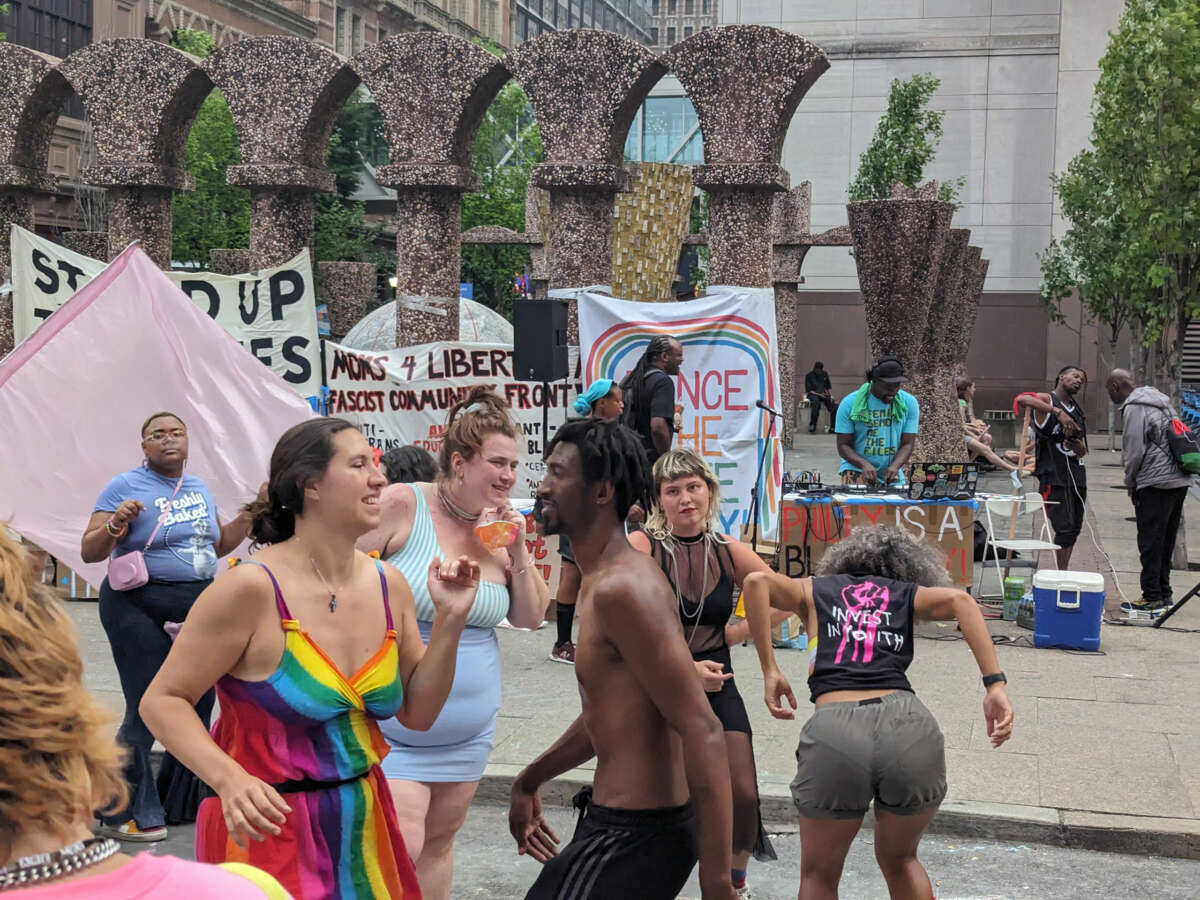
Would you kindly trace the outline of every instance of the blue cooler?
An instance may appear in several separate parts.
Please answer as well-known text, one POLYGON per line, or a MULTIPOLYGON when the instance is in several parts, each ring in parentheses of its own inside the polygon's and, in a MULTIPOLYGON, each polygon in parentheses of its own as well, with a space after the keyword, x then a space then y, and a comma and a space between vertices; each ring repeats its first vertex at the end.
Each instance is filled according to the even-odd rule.
POLYGON ((1099 649, 1101 624, 1105 598, 1103 577, 1097 573, 1050 570, 1042 570, 1035 573, 1032 581, 1035 610, 1034 645, 1039 648, 1054 647, 1095 651, 1099 649))

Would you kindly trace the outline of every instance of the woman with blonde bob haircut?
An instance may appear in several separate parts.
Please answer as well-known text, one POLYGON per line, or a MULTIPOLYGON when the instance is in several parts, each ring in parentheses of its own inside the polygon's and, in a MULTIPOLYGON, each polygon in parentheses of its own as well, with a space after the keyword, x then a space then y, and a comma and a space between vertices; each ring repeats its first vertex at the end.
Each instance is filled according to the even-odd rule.
POLYGON ((243 865, 226 870, 169 857, 123 855, 116 840, 91 835, 92 810, 119 810, 128 800, 122 770, 127 755, 113 740, 111 717, 86 690, 74 626, 60 602, 30 577, 24 551, 0 529, 0 736, 0 891, 16 887, 18 896, 48 900, 106 900, 183 890, 188 897, 234 899, 288 896, 271 877, 243 865))
MULTIPOLYGON (((747 864, 752 852, 760 860, 777 858, 761 826, 750 722, 735 683, 726 632, 738 593, 737 589, 752 572, 768 572, 768 567, 748 546, 720 531, 718 513, 720 501, 719 482, 705 460, 689 450, 671 450, 660 456, 653 466, 653 504, 644 531, 630 534, 630 543, 657 561, 674 589, 685 636, 710 703, 724 730, 730 766, 734 809, 732 879, 735 889, 744 890, 747 864)), ((760 595, 754 599, 762 605, 760 616, 770 618, 766 598, 760 595)))

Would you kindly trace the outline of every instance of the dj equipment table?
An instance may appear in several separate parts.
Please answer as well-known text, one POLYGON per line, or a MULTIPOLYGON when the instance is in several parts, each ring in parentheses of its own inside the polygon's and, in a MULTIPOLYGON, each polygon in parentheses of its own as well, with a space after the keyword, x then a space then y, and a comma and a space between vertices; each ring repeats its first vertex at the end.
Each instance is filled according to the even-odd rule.
POLYGON ((874 525, 894 525, 914 534, 944 554, 952 584, 966 589, 973 584, 973 537, 975 514, 978 504, 975 499, 959 500, 947 499, 915 501, 895 494, 853 494, 836 492, 831 495, 814 495, 803 493, 789 493, 784 496, 779 521, 780 571, 792 578, 810 576, 827 548, 848 534, 853 528, 874 525))

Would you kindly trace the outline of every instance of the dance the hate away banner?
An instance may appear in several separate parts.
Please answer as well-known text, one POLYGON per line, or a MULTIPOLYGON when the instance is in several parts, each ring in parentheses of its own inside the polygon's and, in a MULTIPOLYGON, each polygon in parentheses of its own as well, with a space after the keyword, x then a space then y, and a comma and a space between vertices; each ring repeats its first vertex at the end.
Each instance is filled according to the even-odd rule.
POLYGON ((759 534, 770 539, 775 534, 779 510, 783 464, 781 422, 772 423, 771 417, 755 405, 757 400, 777 410, 781 409, 774 295, 770 289, 711 288, 709 296, 679 303, 632 302, 593 293, 579 293, 578 308, 583 384, 602 378, 621 379, 638 363, 652 337, 661 333, 677 338, 684 347, 684 361, 676 381, 676 405, 682 408, 683 425, 672 446, 692 449, 710 464, 720 483, 720 528, 736 537, 749 522, 752 508, 751 492, 761 455, 766 452, 760 486, 759 534))
MULTIPOLYGON (((250 353, 287 382, 301 397, 319 396, 321 384, 320 355, 313 274, 307 249, 286 263, 254 273, 229 276, 202 271, 164 273, 176 286, 250 353)), ((15 225, 11 237, 14 335, 18 343, 30 335, 46 318, 105 268, 107 263, 74 252, 15 225)))

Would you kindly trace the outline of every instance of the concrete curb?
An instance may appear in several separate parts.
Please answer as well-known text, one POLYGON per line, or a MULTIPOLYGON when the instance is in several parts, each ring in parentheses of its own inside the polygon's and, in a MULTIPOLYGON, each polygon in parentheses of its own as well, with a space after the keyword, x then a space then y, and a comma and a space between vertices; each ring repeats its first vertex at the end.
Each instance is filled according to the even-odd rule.
MULTIPOLYGON (((1036 843, 1075 849, 1200 860, 1200 821, 1189 819, 1169 819, 974 801, 946 800, 929 830, 934 833, 1001 841, 1036 843)), ((491 764, 480 783, 475 802, 507 805, 517 768, 491 764)), ((790 795, 763 793, 760 798, 762 816, 768 830, 794 831, 797 825, 790 795)), ((591 784, 591 773, 578 769, 545 785, 541 793, 544 804, 570 808, 572 796, 581 788, 591 784)), ((873 827, 873 817, 869 812, 864 825, 873 827)))

